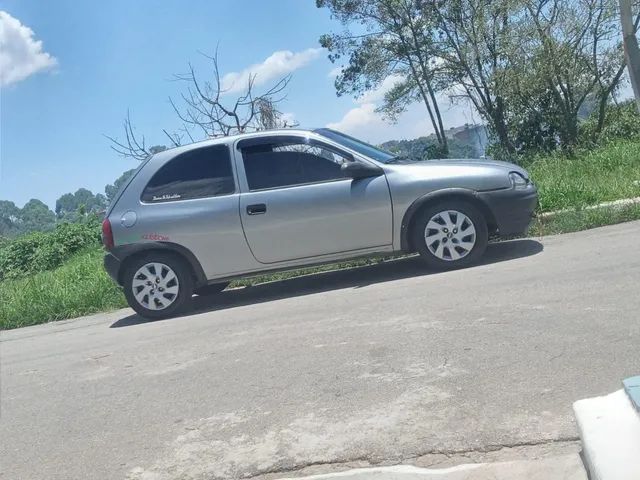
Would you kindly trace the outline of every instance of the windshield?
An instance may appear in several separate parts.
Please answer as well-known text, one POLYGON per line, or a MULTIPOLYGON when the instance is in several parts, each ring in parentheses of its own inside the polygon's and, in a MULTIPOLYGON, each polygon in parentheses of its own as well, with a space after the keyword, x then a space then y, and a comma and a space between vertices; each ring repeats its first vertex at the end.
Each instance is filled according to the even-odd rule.
POLYGON ((396 158, 394 154, 386 151, 362 141, 355 138, 328 128, 315 129, 314 132, 332 140, 348 148, 368 157, 383 163, 387 163, 396 158))

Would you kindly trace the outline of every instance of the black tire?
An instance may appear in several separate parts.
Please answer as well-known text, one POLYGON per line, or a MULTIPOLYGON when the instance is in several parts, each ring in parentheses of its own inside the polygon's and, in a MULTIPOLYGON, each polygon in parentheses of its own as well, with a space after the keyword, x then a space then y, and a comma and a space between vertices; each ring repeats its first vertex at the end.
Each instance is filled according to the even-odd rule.
POLYGON ((206 285, 197 289, 196 289, 194 293, 200 296, 204 296, 213 295, 221 292, 228 286, 230 282, 222 282, 206 285))
MULTIPOLYGON (((477 262, 484 253, 488 242, 488 229, 486 219, 480 210, 470 202, 459 200, 445 200, 429 205, 418 212, 411 232, 412 244, 424 263, 430 267, 439 270, 447 270, 467 267, 477 262), (464 214, 472 222, 475 229, 475 243, 469 252, 458 259, 441 259, 431 252, 427 244, 425 233, 428 222, 437 214, 449 210, 453 210, 464 214)), ((455 252, 459 254, 465 250, 457 248, 455 252)))
MULTIPOLYGON (((129 306, 141 316, 150 319, 160 319, 175 316, 182 312, 193 294, 193 287, 194 283, 192 271, 186 261, 176 254, 160 252, 151 252, 132 259, 125 267, 123 275, 123 287, 125 296, 129 306), (175 297, 168 293, 154 292, 154 304, 163 303, 159 300, 172 302, 163 309, 154 309, 148 308, 138 301, 134 293, 134 276, 138 270, 150 263, 162 264, 170 268, 176 276, 177 283, 169 284, 169 287, 179 286, 175 297), (158 296, 163 294, 167 299, 158 296)), ((169 277, 167 269, 163 269, 159 276, 166 274, 165 278, 169 277)), ((139 276, 138 280, 148 281, 144 276, 139 276)), ((151 300, 151 296, 147 295, 147 305, 151 300)), ((153 277, 148 279, 152 281, 153 277)))

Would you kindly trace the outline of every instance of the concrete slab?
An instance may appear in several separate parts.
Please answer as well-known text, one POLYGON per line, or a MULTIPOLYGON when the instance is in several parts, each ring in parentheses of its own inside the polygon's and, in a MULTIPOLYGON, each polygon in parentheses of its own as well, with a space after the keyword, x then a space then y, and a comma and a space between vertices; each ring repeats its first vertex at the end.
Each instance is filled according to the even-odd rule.
POLYGON ((439 469, 430 469, 404 465, 388 467, 364 468, 314 476, 280 479, 284 480, 407 480, 557 480, 587 480, 587 475, 579 455, 574 454, 545 458, 534 460, 459 465, 455 467, 439 469))
POLYGON ((574 403, 574 410, 583 445, 583 449, 586 465, 592 480, 638 480, 640 476, 640 417, 623 389, 609 395, 582 400, 574 403))

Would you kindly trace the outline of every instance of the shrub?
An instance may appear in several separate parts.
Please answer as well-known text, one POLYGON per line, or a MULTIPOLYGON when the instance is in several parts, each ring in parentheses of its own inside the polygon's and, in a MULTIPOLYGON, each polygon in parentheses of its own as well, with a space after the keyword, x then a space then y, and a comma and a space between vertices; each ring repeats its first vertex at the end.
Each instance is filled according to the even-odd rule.
POLYGON ((605 144, 618 140, 627 140, 640 139, 640 118, 635 101, 631 100, 615 105, 610 105, 605 116, 604 126, 599 135, 596 135, 597 125, 597 111, 593 112, 591 116, 580 125, 580 140, 581 144, 588 147, 593 145, 596 138, 598 143, 605 144))
POLYGON ((85 248, 100 245, 100 226, 97 218, 91 218, 85 223, 63 223, 56 226, 55 230, 46 233, 38 232, 21 236, 9 242, 0 243, 0 280, 19 277, 53 269, 59 266, 73 254, 85 248))
POLYGON ((76 253, 61 266, 50 271, 37 273, 28 277, 0 282, 0 330, 14 328, 62 319, 71 318, 96 312, 125 307, 126 302, 121 290, 109 277, 101 266, 103 253, 99 247, 95 246, 89 249, 76 253))

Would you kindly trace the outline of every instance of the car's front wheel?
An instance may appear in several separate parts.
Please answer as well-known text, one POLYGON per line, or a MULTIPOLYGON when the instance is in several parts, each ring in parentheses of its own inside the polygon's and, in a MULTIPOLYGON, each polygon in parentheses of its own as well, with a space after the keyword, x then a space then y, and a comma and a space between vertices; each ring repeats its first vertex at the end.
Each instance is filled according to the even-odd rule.
POLYGON ((451 200, 431 205, 420 212, 413 229, 413 244, 426 264, 434 268, 441 269, 448 269, 464 267, 474 263, 480 258, 485 251, 488 241, 488 229, 486 220, 481 211, 470 202, 451 200))
POLYGON ((124 293, 128 303, 138 314, 146 318, 157 319, 170 317, 179 313, 193 294, 193 278, 190 270, 186 262, 176 255, 159 252, 147 254, 132 260, 126 268, 123 280, 124 293))

